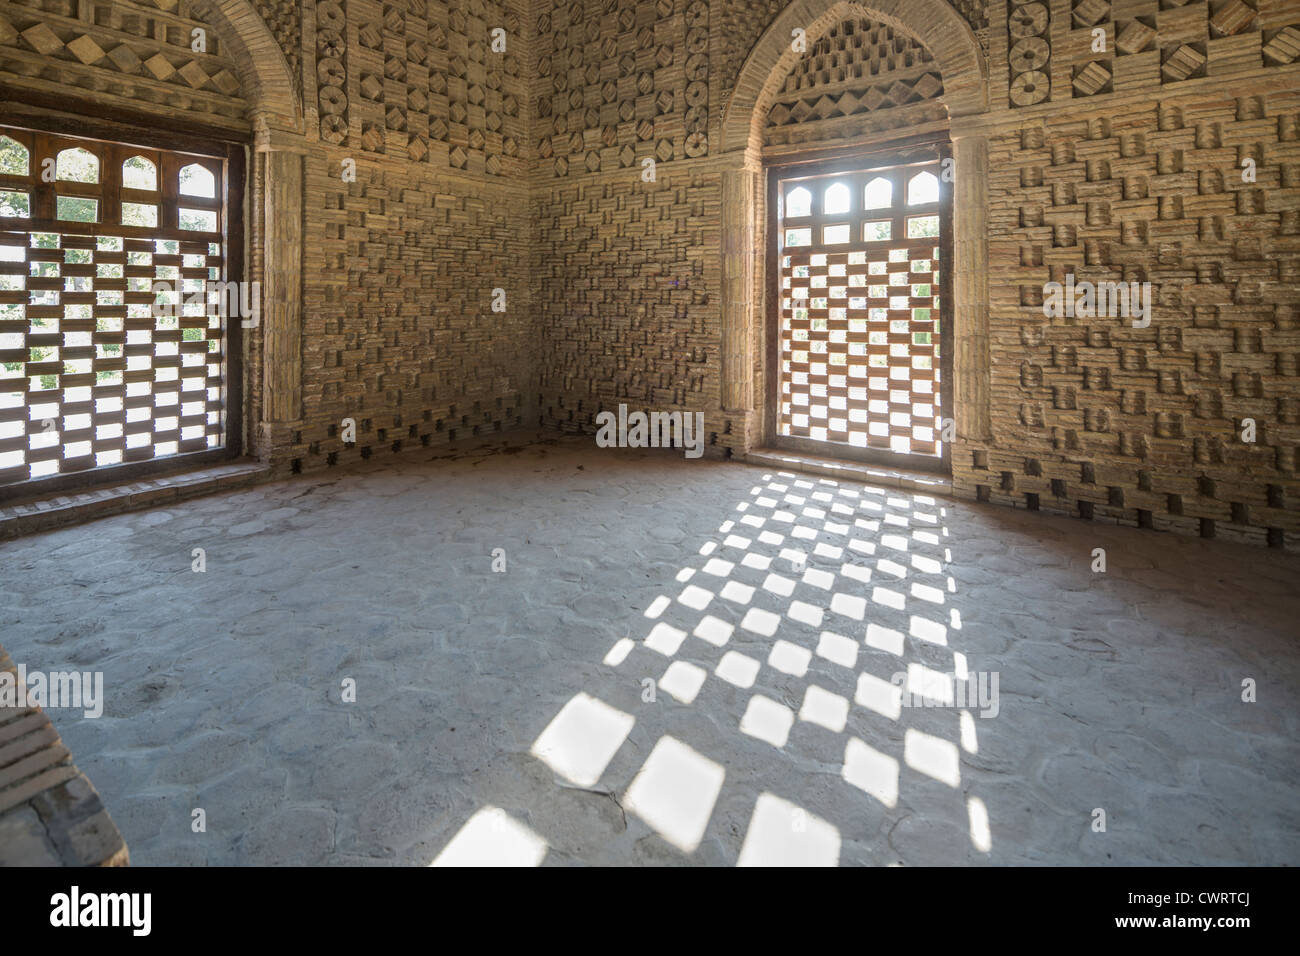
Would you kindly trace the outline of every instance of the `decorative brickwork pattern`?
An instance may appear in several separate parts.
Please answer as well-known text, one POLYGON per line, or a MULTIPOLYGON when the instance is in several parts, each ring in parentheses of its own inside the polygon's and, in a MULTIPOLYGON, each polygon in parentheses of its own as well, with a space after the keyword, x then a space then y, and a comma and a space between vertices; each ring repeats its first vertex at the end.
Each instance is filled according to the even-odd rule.
POLYGON ((303 3, 298 0, 254 0, 254 8, 272 34, 285 56, 295 83, 295 90, 299 90, 301 81, 302 45, 302 25, 303 3))
POLYGON ((569 430, 589 430, 596 412, 627 401, 632 407, 706 412, 706 429, 719 430, 718 319, 716 289, 717 211, 721 186, 715 173, 660 175, 657 183, 643 183, 634 174, 550 189, 538 205, 541 270, 535 274, 546 349, 541 371, 542 424, 569 430))
POLYGON ((32 92, 62 98, 78 95, 105 104, 162 114, 179 115, 220 127, 241 128, 246 109, 236 66, 224 54, 219 36, 191 12, 187 0, 168 2, 128 0, 82 4, 72 0, 50 0, 39 4, 6 3, 0 10, 0 79, 32 92), (195 30, 202 31, 204 52, 195 52, 195 30), (79 11, 88 5, 85 18, 79 11))
POLYGON ((986 37, 989 24, 988 17, 988 0, 949 0, 950 5, 967 21, 977 36, 985 35, 986 37))
POLYGON ((526 207, 514 205, 502 186, 469 191, 461 184, 439 184, 429 172, 360 162, 356 182, 343 183, 339 175, 340 153, 308 163, 306 189, 321 205, 308 215, 306 273, 312 278, 304 302, 304 424, 285 451, 303 469, 525 425, 533 414, 524 410, 534 391, 531 362, 537 346, 528 300, 526 207), (345 417, 356 422, 356 443, 345 444, 340 430, 345 417), (492 311, 495 289, 503 289, 505 312, 492 311))
POLYGON ((486 3, 481 0, 456 0, 448 4, 411 0, 322 0, 317 6, 317 76, 322 140, 367 152, 495 176, 523 174, 522 151, 526 142, 525 91, 520 55, 526 41, 522 33, 522 18, 514 3, 486 3))
POLYGON ((945 120, 947 115, 941 100, 944 85, 932 55, 919 41, 897 30, 868 20, 856 19, 839 23, 810 47, 788 76, 779 98, 768 112, 763 142, 773 145, 833 140, 945 120))
MULTIPOLYGON (((962 249, 987 249, 989 335, 972 345, 990 379, 972 430, 953 450, 953 489, 965 496, 1286 547, 1300 547, 1298 240, 1300 233, 1300 16, 1294 4, 1259 0, 1078 0, 888 4, 898 23, 860 47, 843 32, 809 37, 817 51, 788 77, 753 78, 758 39, 790 5, 780 0, 505 0, 322 0, 309 6, 258 0, 237 4, 189 0, 44 0, 0 9, 0 80, 48 98, 72 90, 108 105, 247 134, 249 106, 274 115, 277 141, 303 157, 301 276, 291 253, 262 269, 277 222, 262 203, 294 163, 250 163, 249 277, 301 287, 301 405, 264 400, 281 388, 261 359, 270 329, 249 330, 244 381, 252 447, 278 470, 320 464, 517 423, 590 430, 595 412, 619 404, 704 411, 712 449, 744 453, 762 441, 763 387, 724 392, 724 301, 762 324, 764 269, 759 262, 734 285, 724 284, 722 224, 763 220, 759 172, 730 169, 752 116, 724 108, 763 101, 757 115, 768 155, 952 126, 957 156, 988 155, 987 193, 979 191, 980 242, 957 249, 952 273, 962 286, 962 249), (1072 275, 1094 281, 1151 281, 1155 304, 1151 325, 1042 316, 1043 283, 1072 275), (261 72, 270 39, 315 87, 302 93, 307 130, 296 129, 284 84, 261 72), (206 54, 191 53, 189 31, 220 7, 239 35, 211 30, 206 54), (490 312, 491 289, 506 288, 508 312, 490 312), (356 419, 357 443, 342 444, 341 418, 356 419), (340 177, 342 159, 357 160, 356 182, 340 177), (1240 441, 1245 419, 1257 422, 1256 442, 1240 441), (658 177, 642 180, 642 160, 656 160, 658 177), (491 49, 495 27, 505 29, 506 51, 491 49), (963 34, 953 10, 973 29, 980 50, 963 34), (1242 180, 1243 160, 1254 160, 1256 181, 1242 180), (726 213, 753 202, 750 218, 726 213)), ((728 353, 746 369, 763 360, 762 329, 750 328, 728 353)), ((730 248, 761 251, 765 225, 730 248)), ((829 8, 808 4, 810 23, 829 8)))
POLYGON ((990 260, 1006 264, 1005 281, 992 285, 994 361, 994 448, 955 461, 957 486, 975 485, 983 498, 1196 534, 1294 546, 1300 530, 1300 388, 1300 297, 1296 293, 1300 239, 1300 93, 1210 98, 1196 105, 1133 107, 1120 128, 1107 119, 1061 117, 994 141, 991 158, 990 260), (1128 318, 1044 318, 1043 284, 1071 273, 1080 281, 1150 281, 1154 306, 1149 328, 1134 328, 1128 318), (1258 180, 1245 183, 1240 172, 1247 157, 1258 161, 1258 180), (1254 422, 1254 441, 1242 441, 1245 426, 1254 422))
MULTIPOLYGON (((1300 59, 1300 16, 1268 5, 1252 19, 1222 3, 1069 2, 1064 5, 1010 3, 1003 37, 1008 98, 991 106, 997 132, 989 165, 992 441, 960 444, 954 453, 954 488, 961 495, 1173 530, 1300 547, 1295 424, 1299 375, 1290 302, 1300 301, 1293 237, 1297 227, 1296 166, 1300 161, 1294 98, 1277 92, 1226 98, 1199 89, 1162 108, 1157 97, 1189 88, 1199 77, 1162 75, 1164 48, 1205 43, 1206 77, 1252 78, 1300 59), (1152 281, 1156 305, 1151 327, 1134 330, 1127 320, 1044 319, 1042 284, 1073 271, 1080 279, 1152 281), (1014 125, 1018 109, 1085 97, 1091 112, 1014 125), (1240 442, 1240 423, 1250 417, 1270 425, 1252 446, 1240 442), (1149 104, 1107 107, 1108 96, 1152 90, 1149 104), (1257 184, 1240 181, 1247 153, 1260 164, 1257 184), (1092 52, 1094 26, 1105 30, 1105 52, 1092 52)), ((673 330, 635 284, 645 275, 680 276, 687 249, 627 231, 625 216, 641 216, 647 190, 658 189, 671 207, 714 201, 711 178, 688 167, 652 185, 602 165, 575 193, 542 186, 536 219, 543 242, 534 264, 548 349, 542 367, 544 423, 586 429, 595 411, 622 401, 650 406, 660 382, 701 374, 701 399, 725 431, 736 420, 713 403, 714 366, 693 367, 671 338, 673 330)), ((832 58, 795 67, 765 118, 764 145, 785 150, 888 131, 889 114, 910 115, 905 127, 944 122, 944 86, 923 98, 860 109, 861 83, 832 58)), ((715 5, 719 23, 753 23, 752 31, 722 30, 716 41, 717 93, 724 103, 748 50, 785 4, 715 5)), ((702 301, 674 322, 700 319, 703 343, 720 342, 709 248, 701 261, 702 301)), ((978 35, 993 28, 977 11, 957 6, 978 35)), ((743 440, 720 432, 718 445, 741 448, 762 437, 755 430, 743 440)), ((816 38, 811 56, 830 54, 837 38, 816 38)), ((624 2, 609 9, 633 16, 645 6, 624 2)), ((673 408, 671 390, 657 401, 673 408)))
POLYGON ((537 100, 539 158, 554 178, 640 166, 641 159, 652 158, 659 163, 706 156, 709 150, 709 8, 706 0, 643 0, 622 4, 593 0, 576 0, 568 5, 556 4, 538 15, 537 100))
MULTIPOLYGON (((1106 0, 1071 0, 1069 28, 1064 46, 1057 52, 1068 64, 1071 94, 1076 97, 1170 86, 1205 77, 1223 77, 1267 67, 1288 65, 1300 57, 1300 11, 1288 4, 1261 4, 1256 0, 1139 0, 1123 3, 1106 0), (1104 49, 1098 49, 1097 30, 1103 34, 1104 49)), ((1014 39, 1016 20, 1014 13, 1010 22, 1014 39)), ((1012 66, 1014 74, 1017 60, 1013 47, 1012 66)))
POLYGON ((339 144, 345 140, 348 132, 347 63, 346 19, 343 0, 318 0, 316 7, 317 27, 316 31, 319 122, 321 139, 328 143, 339 144))
MULTIPOLYGON (((717 79, 721 97, 725 100, 740 73, 741 67, 757 39, 788 4, 789 0, 726 0, 715 4, 715 16, 721 24, 717 39, 720 61, 717 79)), ((969 23, 983 51, 987 56, 989 29, 987 0, 949 0, 950 5, 969 23)))
POLYGON ((716 41, 718 52, 718 86, 723 103, 728 98, 746 58, 758 39, 787 4, 788 0, 726 0, 715 4, 715 16, 719 25, 716 41))
POLYGON ((1009 98, 1012 106, 1030 106, 1047 100, 1051 91, 1050 66, 1051 51, 1050 42, 1051 14, 1046 2, 1008 4, 1008 29, 1010 46, 1008 54, 1008 65, 1010 80, 1009 98))

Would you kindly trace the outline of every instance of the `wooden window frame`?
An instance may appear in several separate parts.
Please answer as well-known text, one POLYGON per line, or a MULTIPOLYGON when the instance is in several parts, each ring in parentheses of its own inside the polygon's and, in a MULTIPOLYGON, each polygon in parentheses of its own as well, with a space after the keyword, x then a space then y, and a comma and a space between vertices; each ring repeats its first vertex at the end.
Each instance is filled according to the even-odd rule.
MULTIPOLYGON (((821 457, 883 465, 903 470, 951 474, 952 442, 941 442, 941 455, 910 454, 780 434, 781 370, 781 257, 783 253, 781 184, 793 178, 815 177, 928 162, 951 160, 951 147, 946 136, 904 141, 869 149, 819 151, 804 158, 767 164, 766 235, 765 387, 768 412, 765 416, 764 440, 768 447, 821 457)), ((953 364, 954 322, 952 225, 952 184, 939 176, 940 268, 939 402, 937 411, 941 420, 955 420, 953 405, 953 364)), ((894 212, 878 218, 895 220, 894 212)), ((862 203, 862 196, 851 196, 855 203, 862 203)), ((894 227, 906 224, 900 216, 894 227)), ((821 227, 815 215, 813 229, 821 227)))
MULTIPOLYGON (((141 239, 176 227, 178 207, 216 209, 219 219, 217 232, 185 234, 222 242, 225 282, 245 281, 244 230, 246 160, 244 143, 210 138, 187 131, 175 132, 129 126, 115 115, 97 120, 50 112, 20 104, 8 104, 0 113, 0 133, 15 138, 29 149, 29 185, 15 183, 15 177, 0 176, 0 186, 26 188, 31 192, 32 216, 28 219, 0 219, 0 230, 39 232, 107 232, 94 226, 110 226, 112 234, 130 238, 133 230, 120 225, 121 201, 148 201, 159 206, 158 230, 145 227, 135 230, 141 239), (54 155, 71 146, 81 146, 95 153, 100 159, 100 184, 92 187, 100 201, 97 224, 74 224, 54 218, 54 183, 41 182, 40 160, 44 151, 54 155), (207 167, 216 175, 218 201, 180 195, 167 173, 173 164, 178 169, 196 162, 207 167), (138 195, 121 186, 121 161, 140 154, 156 165, 158 192, 138 195)), ((69 490, 127 482, 156 475, 187 470, 237 458, 243 453, 243 415, 244 383, 242 322, 231 316, 224 329, 223 414, 223 444, 215 448, 167 454, 140 461, 100 465, 0 485, 0 501, 44 497, 69 490)), ((66 195, 81 191, 76 185, 60 180, 57 190, 66 195)))

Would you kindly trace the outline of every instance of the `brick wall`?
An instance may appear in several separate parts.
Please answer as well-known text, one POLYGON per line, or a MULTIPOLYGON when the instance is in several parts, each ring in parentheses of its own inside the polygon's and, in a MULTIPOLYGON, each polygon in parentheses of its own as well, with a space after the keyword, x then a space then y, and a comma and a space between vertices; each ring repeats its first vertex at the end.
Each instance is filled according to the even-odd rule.
POLYGON ((971 447, 954 461, 959 487, 988 499, 1161 528, 1259 542, 1296 535, 1300 376, 1300 152, 1296 148, 1300 93, 1281 91, 1259 95, 1207 96, 1180 102, 1133 103, 1120 115, 1058 116, 994 139, 990 157, 991 259, 1002 265, 991 290, 994 443, 982 453, 971 447), (1042 284, 1072 272, 1082 281, 1150 281, 1155 308, 1150 328, 1138 329, 1120 320, 1043 317, 1042 284), (1242 182, 1240 161, 1251 156, 1258 161, 1256 182, 1242 182), (1242 442, 1243 421, 1256 422, 1255 442, 1242 442))
POLYGON ((654 183, 641 181, 639 174, 581 178, 576 182, 542 188, 534 203, 539 222, 537 301, 544 334, 540 378, 542 424, 567 430, 591 429, 595 413, 626 401, 633 409, 704 411, 712 445, 719 430, 720 386, 718 367, 717 249, 720 196, 718 176, 700 168, 668 172, 654 183))
POLYGON ((397 0, 320 0, 306 34, 313 93, 306 101, 311 147, 305 155, 302 422, 275 430, 269 453, 277 464, 305 470, 536 422, 535 326, 530 309, 531 220, 518 189, 531 157, 528 77, 533 71, 524 4, 512 2, 397 0), (356 423, 356 443, 343 443, 343 420, 356 423), (355 163, 355 180, 345 180, 344 163, 355 163), (499 29, 503 47, 493 49, 493 31, 499 29))
POLYGON ((511 187, 437 175, 429 170, 360 163, 355 183, 340 180, 343 152, 331 150, 308 160, 305 189, 310 210, 305 237, 308 282, 304 298, 304 423, 282 451, 306 468, 386 451, 522 426, 534 420, 536 329, 529 311, 528 205, 511 203, 511 187), (345 417, 356 422, 356 448, 343 445, 339 425, 345 417), (505 312, 493 312, 493 290, 503 290, 505 312))
POLYGON ((246 279, 266 282, 268 151, 281 149, 301 158, 301 334, 300 420, 267 422, 266 324, 244 333, 246 447, 282 472, 304 470, 536 422, 536 324, 529 305, 532 220, 519 192, 529 170, 532 59, 526 3, 476 0, 319 0, 313 3, 253 2, 230 14, 208 0, 36 0, 0 4, 0 82, 19 91, 19 98, 72 95, 92 115, 99 103, 162 129, 178 120, 249 144, 246 279), (276 102, 290 104, 270 120, 257 115, 272 99, 258 86, 251 58, 285 58, 275 83, 276 102), (206 30, 207 53, 195 54, 190 48, 193 29, 206 30), (355 422, 356 442, 343 443, 343 421, 355 422), (505 312, 493 311, 495 289, 503 289, 505 312), (504 49, 494 49, 492 30, 503 29, 504 49))
MULTIPOLYGON (((590 431, 596 411, 617 405, 705 411, 712 454, 741 453, 763 440, 762 231, 755 232, 754 407, 723 411, 722 196, 733 157, 721 153, 722 117, 758 36, 789 6, 779 0, 453 0, 344 0, 248 4, 239 15, 267 25, 188 64, 182 34, 190 22, 230 25, 207 0, 123 0, 110 4, 41 0, 0 9, 0 81, 38 93, 66 87, 148 115, 178 104, 187 114, 303 156, 301 419, 262 427, 262 332, 248 336, 248 406, 258 452, 282 469, 309 468, 518 423, 590 431), (267 90, 248 60, 263 38, 284 57, 287 90, 267 90), (345 447, 338 432, 345 416, 357 421, 357 444, 345 447), (492 52, 490 29, 505 28, 508 51, 492 52), (506 289, 507 312, 491 311, 492 289, 506 289), (285 131, 286 101, 299 111, 296 131, 285 131), (343 180, 344 160, 355 160, 356 181, 343 180)), ((988 138, 989 436, 966 435, 953 452, 954 489, 967 497, 1286 547, 1300 543, 1300 3, 1295 0, 963 0, 951 3, 987 71, 987 112, 950 121, 943 114, 955 81, 933 70, 943 58, 905 28, 936 19, 939 0, 918 0, 888 24, 852 7, 777 87, 761 118, 769 160, 835 144, 877 144, 905 132, 960 123, 962 134, 988 138), (1042 285, 1070 274, 1087 281, 1151 281, 1156 304, 1150 328, 1133 329, 1126 319, 1045 318, 1042 285), (844 41, 848 24, 875 37, 867 46, 844 41), (1255 442, 1241 441, 1244 419, 1256 422, 1255 442), (1241 178, 1245 159, 1254 161, 1254 182, 1241 178)), ((261 263, 263 165, 250 163, 252 278, 261 263)))
MULTIPOLYGON (((990 440, 965 440, 953 451, 954 487, 962 496, 1186 533, 1300 548, 1300 367, 1300 262, 1299 29, 1300 3, 1058 0, 1045 4, 954 3, 988 56, 990 110, 980 121, 989 141, 990 440), (1151 327, 1135 330, 1126 318, 1045 318, 1042 285, 1069 273, 1083 281, 1150 281, 1155 304, 1151 327), (1254 443, 1240 440, 1244 418, 1258 424, 1254 443), (1255 159, 1255 182, 1241 180, 1245 158, 1255 159)), ((719 202, 718 114, 750 44, 784 4, 713 2, 711 21, 750 26, 711 37, 711 110, 702 155, 685 155, 678 138, 687 88, 703 78, 678 34, 703 18, 695 5, 662 3, 542 4, 537 52, 546 57, 549 31, 584 37, 589 60, 568 49, 563 90, 538 89, 540 136, 555 128, 532 183, 541 242, 536 270, 547 352, 541 377, 543 422, 588 430, 595 411, 617 404, 703 407, 710 428, 737 433, 717 444, 740 452, 759 437, 753 420, 722 412, 717 393, 720 285, 713 222, 695 218, 719 202), (594 148, 604 118, 625 114, 628 126, 612 118, 614 146, 631 145, 630 154, 594 148), (656 157, 658 182, 639 183, 634 159, 656 157)), ((930 88, 861 110, 862 99, 893 86, 887 73, 853 82, 833 30, 792 71, 765 122, 765 152, 773 158, 838 143, 880 141, 934 122, 930 88), (901 125, 883 114, 886 108, 912 112, 901 125)), ((930 71, 924 53, 898 59, 899 76, 912 84, 930 71)), ((902 31, 898 52, 918 45, 902 31)), ((755 377, 756 407, 763 401, 761 373, 755 377)))

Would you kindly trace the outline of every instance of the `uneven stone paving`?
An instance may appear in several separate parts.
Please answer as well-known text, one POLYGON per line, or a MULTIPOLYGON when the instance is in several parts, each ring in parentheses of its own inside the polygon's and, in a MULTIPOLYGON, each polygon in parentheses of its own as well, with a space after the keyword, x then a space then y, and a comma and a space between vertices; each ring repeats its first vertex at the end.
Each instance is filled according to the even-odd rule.
POLYGON ((350 472, 331 472, 0 544, 0 641, 31 670, 103 670, 107 701, 101 719, 51 709, 51 717, 122 831, 137 864, 429 863, 439 858, 555 863, 839 862, 845 864, 1075 863, 1093 864, 1300 863, 1299 557, 1293 555, 922 496, 665 452, 597 450, 588 439, 563 439, 426 455, 350 472), (998 709, 903 706, 891 677, 905 671, 915 687, 942 674, 998 673, 998 709), (1258 703, 1242 703, 1243 679, 1257 682, 1258 703), (193 809, 206 811, 207 832, 191 832, 193 809), (1093 548, 1105 548, 1107 571, 1092 572, 1093 548), (191 571, 193 548, 206 550, 206 572, 191 571), (356 703, 341 702, 344 679, 356 680, 356 703), (492 572, 495 548, 504 549, 506 572, 492 572), (1106 832, 1093 832, 1094 809, 1105 810, 1106 832))

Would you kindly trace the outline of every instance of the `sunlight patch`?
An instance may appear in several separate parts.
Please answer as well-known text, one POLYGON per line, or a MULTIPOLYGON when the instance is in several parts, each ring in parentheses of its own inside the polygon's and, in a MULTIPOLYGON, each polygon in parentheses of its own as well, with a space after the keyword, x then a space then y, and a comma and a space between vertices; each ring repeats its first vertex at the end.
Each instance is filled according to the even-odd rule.
POLYGON ((768 659, 768 664, 778 670, 796 677, 802 677, 807 671, 812 655, 806 648, 783 640, 777 640, 773 646, 768 659))
POLYGON ((854 699, 857 704, 892 720, 898 720, 901 714, 901 706, 902 690, 899 686, 867 672, 859 675, 854 699))
POLYGON ((721 647, 727 643, 733 632, 733 625, 711 615, 706 615, 699 622, 693 632, 695 636, 715 646, 721 647))
POLYGON ((746 613, 740 625, 743 629, 750 631, 764 637, 771 637, 776 633, 781 621, 778 615, 760 608, 751 607, 746 613))
POLYGON ((536 867, 541 863, 549 847, 543 838, 499 808, 489 806, 477 811, 465 824, 430 865, 434 867, 536 867))
POLYGON ((843 697, 826 690, 816 685, 809 685, 806 690, 804 699, 799 715, 800 720, 815 724, 836 733, 842 732, 846 726, 849 709, 849 701, 843 697))
POLYGON ((769 793, 763 793, 758 798, 737 863, 738 866, 836 866, 839 861, 841 838, 835 826, 790 802, 769 793))
POLYGON ((892 809, 897 803, 899 788, 899 765, 896 759, 876 750, 857 738, 850 738, 846 746, 842 776, 845 781, 869 794, 885 806, 892 809))
POLYGON ((739 688, 746 689, 753 686, 762 664, 752 658, 734 651, 730 651, 723 656, 716 669, 715 673, 718 677, 739 688))
POLYGON ((675 661, 670 666, 658 683, 658 687, 682 703, 689 704, 693 702, 707 677, 707 673, 703 668, 685 661, 675 661))
POLYGON ((603 660, 603 663, 608 666, 615 667, 621 665, 636 644, 629 638, 622 638, 612 647, 603 660))
POLYGON ((960 781, 958 748, 952 742, 909 728, 905 733, 904 746, 904 761, 909 767, 952 787, 957 787, 960 781))
POLYGON ((686 632, 660 621, 651 631, 644 641, 646 646, 666 656, 673 656, 687 637, 686 632))
POLYGON ((623 803, 626 809, 641 818, 669 842, 684 852, 694 852, 702 839, 725 777, 724 768, 671 736, 664 736, 658 742, 627 790, 623 803))
POLYGON ((611 759, 627 737, 635 723, 635 718, 595 698, 580 692, 565 705, 532 745, 530 753, 545 763, 555 772, 578 786, 591 786, 597 783, 611 759))
POLYGON ((788 707, 762 695, 754 695, 750 700, 740 725, 740 729, 743 733, 769 743, 778 748, 784 747, 796 716, 788 707))
POLYGON ((828 631, 823 631, 816 651, 817 655, 841 666, 851 669, 855 666, 858 653, 858 644, 851 638, 828 631))

